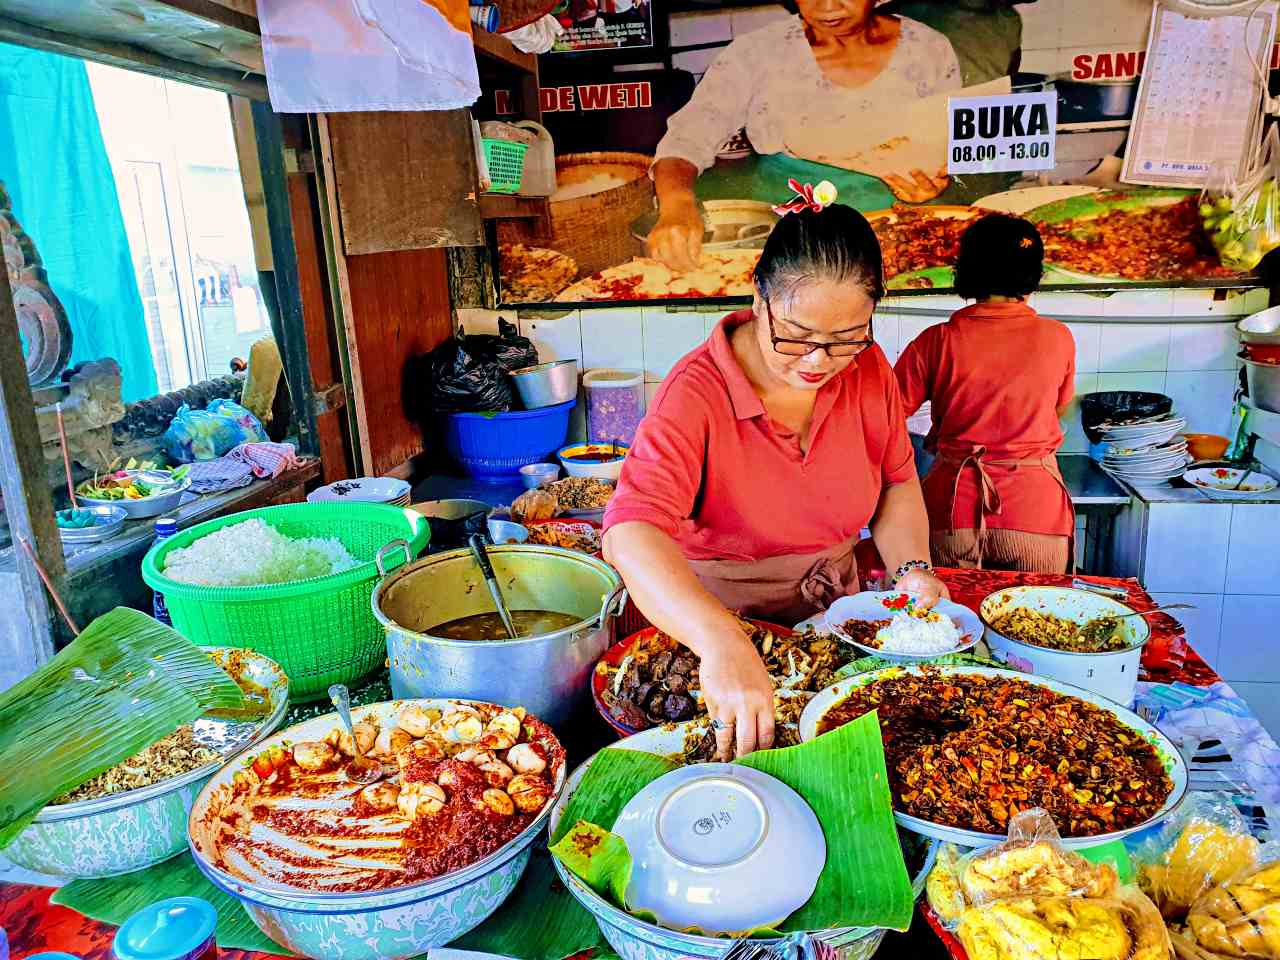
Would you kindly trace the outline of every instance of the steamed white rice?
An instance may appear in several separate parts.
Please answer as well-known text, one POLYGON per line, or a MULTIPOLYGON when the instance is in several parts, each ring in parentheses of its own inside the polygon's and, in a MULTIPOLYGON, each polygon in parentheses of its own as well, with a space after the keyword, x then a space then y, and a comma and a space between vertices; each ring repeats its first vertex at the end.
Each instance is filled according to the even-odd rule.
POLYGON ((916 610, 909 612, 898 612, 887 625, 875 634, 881 650, 893 653, 916 654, 940 654, 950 652, 960 645, 962 635, 952 619, 933 611, 916 610))
POLYGON ((355 567, 359 563, 337 538, 290 538, 260 519, 255 518, 223 527, 194 541, 190 546, 173 550, 166 555, 163 573, 175 581, 206 586, 243 586, 276 584, 330 575, 355 567))

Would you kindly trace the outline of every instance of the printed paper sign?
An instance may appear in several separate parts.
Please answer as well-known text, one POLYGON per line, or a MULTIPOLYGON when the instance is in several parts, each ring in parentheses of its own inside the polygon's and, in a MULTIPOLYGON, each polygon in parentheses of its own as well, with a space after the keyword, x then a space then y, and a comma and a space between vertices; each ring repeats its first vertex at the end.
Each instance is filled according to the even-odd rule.
POLYGON ((952 97, 948 103, 949 130, 947 171, 951 175, 1044 170, 1055 167, 1055 149, 1057 102, 1056 93, 1049 91, 980 97, 952 97))

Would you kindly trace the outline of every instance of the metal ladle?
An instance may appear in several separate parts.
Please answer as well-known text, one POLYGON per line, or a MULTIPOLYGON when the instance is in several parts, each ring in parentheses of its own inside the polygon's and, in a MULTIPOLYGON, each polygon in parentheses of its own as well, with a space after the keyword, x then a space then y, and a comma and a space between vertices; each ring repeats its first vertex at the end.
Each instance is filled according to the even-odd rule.
POLYGON ((352 740, 354 757, 344 770, 347 780, 355 783, 368 784, 380 780, 384 775, 383 765, 379 762, 365 757, 354 731, 350 708, 349 690, 342 683, 329 686, 329 695, 340 716, 345 727, 352 740))
POLYGON ((510 640, 519 638, 506 604, 489 558, 483 538, 480 534, 473 534, 469 539, 469 545, 474 558, 481 571, 496 609, 510 640))

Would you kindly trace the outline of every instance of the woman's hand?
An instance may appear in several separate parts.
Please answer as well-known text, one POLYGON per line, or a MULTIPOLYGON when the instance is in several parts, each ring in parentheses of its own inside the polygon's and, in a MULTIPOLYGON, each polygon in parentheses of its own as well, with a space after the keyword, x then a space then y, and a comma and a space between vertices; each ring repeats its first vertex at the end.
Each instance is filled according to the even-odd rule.
POLYGON ((915 569, 908 572, 897 582, 895 589, 908 593, 917 599, 918 605, 930 610, 940 599, 950 599, 950 593, 945 583, 931 571, 915 569))
POLYGON ((647 255, 664 263, 673 270, 682 272, 696 269, 700 263, 704 225, 691 192, 687 197, 672 197, 661 203, 659 220, 646 239, 647 255))
POLYGON ((894 174, 885 175, 882 179, 897 199, 907 202, 918 203, 933 199, 942 193, 949 184, 949 178, 943 170, 932 176, 919 169, 912 169, 907 177, 894 174))
POLYGON ((772 746, 774 734, 773 684, 761 659, 754 647, 740 632, 735 630, 736 635, 702 655, 699 674, 702 694, 712 720, 716 738, 718 759, 727 762, 737 756, 741 757, 757 749, 766 749, 772 746))

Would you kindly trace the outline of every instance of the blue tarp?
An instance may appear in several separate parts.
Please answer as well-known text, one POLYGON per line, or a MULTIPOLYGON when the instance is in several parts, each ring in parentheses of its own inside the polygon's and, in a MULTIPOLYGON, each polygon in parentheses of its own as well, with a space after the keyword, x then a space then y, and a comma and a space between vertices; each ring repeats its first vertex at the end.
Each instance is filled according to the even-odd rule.
POLYGON ((156 394, 158 388, 147 336, 144 311, 132 263, 125 226, 84 63, 71 58, 0 43, 0 178, 12 198, 15 216, 34 243, 47 270, 51 286, 66 309, 74 337, 73 362, 113 356, 123 370, 123 393, 126 402, 156 394))

